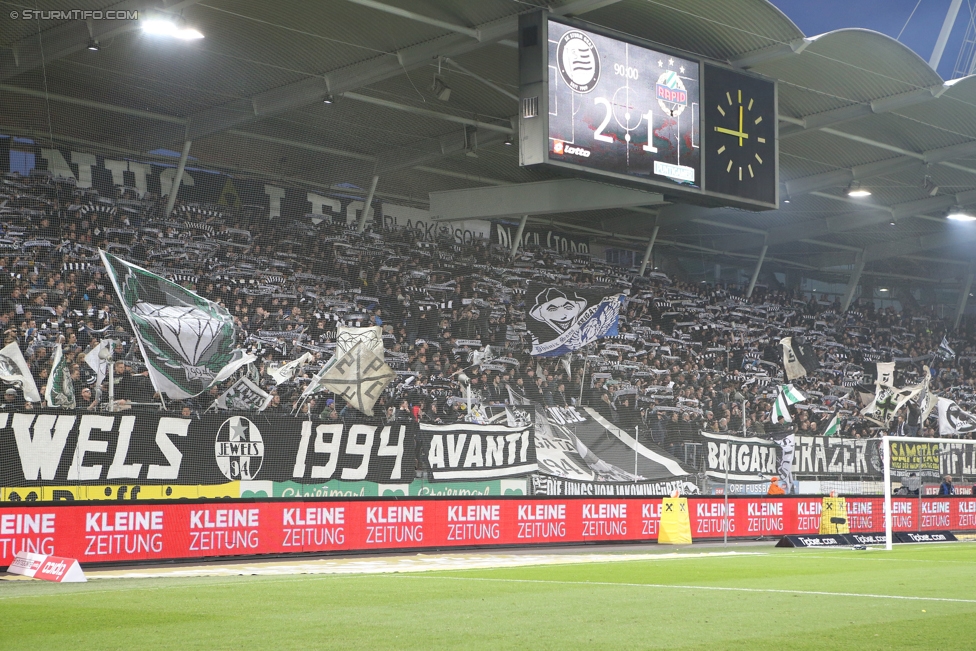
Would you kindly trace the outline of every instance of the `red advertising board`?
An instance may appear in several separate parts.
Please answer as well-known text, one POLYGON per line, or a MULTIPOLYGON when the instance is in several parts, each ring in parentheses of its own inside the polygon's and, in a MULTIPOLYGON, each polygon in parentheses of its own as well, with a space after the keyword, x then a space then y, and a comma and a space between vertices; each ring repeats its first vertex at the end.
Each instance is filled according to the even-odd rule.
MULTIPOLYGON (((17 551, 71 557, 83 563, 122 562, 203 557, 444 547, 628 541, 653 541, 657 539, 661 500, 652 498, 495 499, 354 500, 285 500, 245 502, 92 504, 30 504, 0 508, 0 567, 8 567, 17 551)), ((727 524, 729 538, 777 537, 788 534, 811 534, 819 532, 821 498, 728 498, 728 519, 724 498, 689 498, 692 535, 696 540, 722 537, 727 524)), ((976 530, 976 497, 957 497, 937 499, 894 498, 892 502, 895 531, 976 530)), ((880 498, 847 498, 848 517, 851 533, 884 531, 883 502, 880 498)))

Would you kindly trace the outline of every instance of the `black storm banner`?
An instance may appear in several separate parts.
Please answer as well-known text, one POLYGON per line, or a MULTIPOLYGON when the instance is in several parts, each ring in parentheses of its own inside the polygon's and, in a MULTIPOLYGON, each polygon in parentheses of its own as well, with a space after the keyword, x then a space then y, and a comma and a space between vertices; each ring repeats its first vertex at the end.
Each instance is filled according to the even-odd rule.
POLYGON ((420 425, 417 455, 423 467, 429 471, 433 480, 452 480, 498 478, 528 474, 538 470, 534 440, 531 423, 515 427, 461 423, 450 425, 420 425))
POLYGON ((526 296, 526 325, 533 338, 532 356, 559 356, 576 350, 600 338, 617 335, 622 295, 609 289, 593 290, 581 290, 571 286, 552 287, 534 283, 529 285, 526 296))
POLYGON ((410 480, 414 476, 416 427, 414 423, 377 426, 297 419, 286 415, 207 415, 199 419, 153 414, 75 414, 51 413, 0 413, 0 487, 60 486, 112 482, 149 484, 202 485, 254 480, 322 483, 331 480, 384 482, 410 480))

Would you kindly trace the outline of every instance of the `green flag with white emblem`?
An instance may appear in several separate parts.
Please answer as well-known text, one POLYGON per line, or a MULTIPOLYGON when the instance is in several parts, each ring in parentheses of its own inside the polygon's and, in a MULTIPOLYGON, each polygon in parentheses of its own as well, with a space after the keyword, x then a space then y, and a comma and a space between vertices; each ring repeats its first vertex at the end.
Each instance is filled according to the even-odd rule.
POLYGON ((70 376, 70 369, 64 359, 61 345, 57 344, 52 359, 52 367, 45 390, 45 399, 48 406, 53 408, 74 409, 76 405, 73 383, 70 376))
POLYGON ((256 359, 235 347, 235 331, 233 318, 225 308, 157 275, 104 251, 100 251, 105 267, 135 333, 152 382, 157 391, 173 399, 183 399, 197 396, 214 384, 227 378, 240 367, 256 359))

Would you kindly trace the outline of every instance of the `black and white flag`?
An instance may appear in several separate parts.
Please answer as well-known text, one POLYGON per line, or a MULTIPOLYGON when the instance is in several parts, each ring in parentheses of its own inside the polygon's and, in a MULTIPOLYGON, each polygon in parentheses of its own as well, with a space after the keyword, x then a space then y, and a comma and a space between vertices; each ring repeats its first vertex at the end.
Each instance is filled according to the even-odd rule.
POLYGON ((26 361, 16 341, 15 341, 0 350, 0 380, 21 390, 25 399, 30 402, 37 403, 41 402, 41 397, 26 361))
POLYGON ((939 346, 937 354, 941 359, 946 361, 954 359, 956 355, 952 348, 949 346, 948 341, 946 336, 944 336, 942 341, 939 346))
POLYGON ((955 401, 940 397, 937 401, 939 424, 939 435, 957 437, 971 434, 976 431, 976 416, 962 410, 955 401))
POLYGON ((263 411, 270 403, 272 399, 271 395, 252 382, 246 377, 242 377, 217 398, 215 402, 217 408, 238 411, 263 411))
POLYGON ((554 287, 531 283, 526 299, 526 325, 533 339, 532 356, 559 356, 577 350, 599 338, 618 335, 618 321, 621 305, 621 293, 608 290, 579 290, 572 287, 554 287))
POLYGON ((786 337, 780 340, 783 351, 783 364, 788 381, 812 374, 815 370, 820 368, 820 362, 812 346, 800 337, 786 337))
POLYGON ((277 386, 292 379, 301 372, 303 368, 314 360, 314 356, 310 353, 306 352, 301 356, 276 368, 270 369, 267 374, 274 379, 277 386))

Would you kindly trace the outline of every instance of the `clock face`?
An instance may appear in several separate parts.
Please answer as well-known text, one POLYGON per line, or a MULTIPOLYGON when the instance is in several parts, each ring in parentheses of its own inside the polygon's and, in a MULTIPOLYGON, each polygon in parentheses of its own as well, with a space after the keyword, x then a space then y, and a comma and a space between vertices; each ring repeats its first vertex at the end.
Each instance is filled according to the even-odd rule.
POLYGON ((707 65, 704 76, 704 99, 703 104, 706 170, 705 187, 708 191, 775 205, 777 198, 777 182, 776 127, 777 117, 775 83, 736 71, 707 65))

